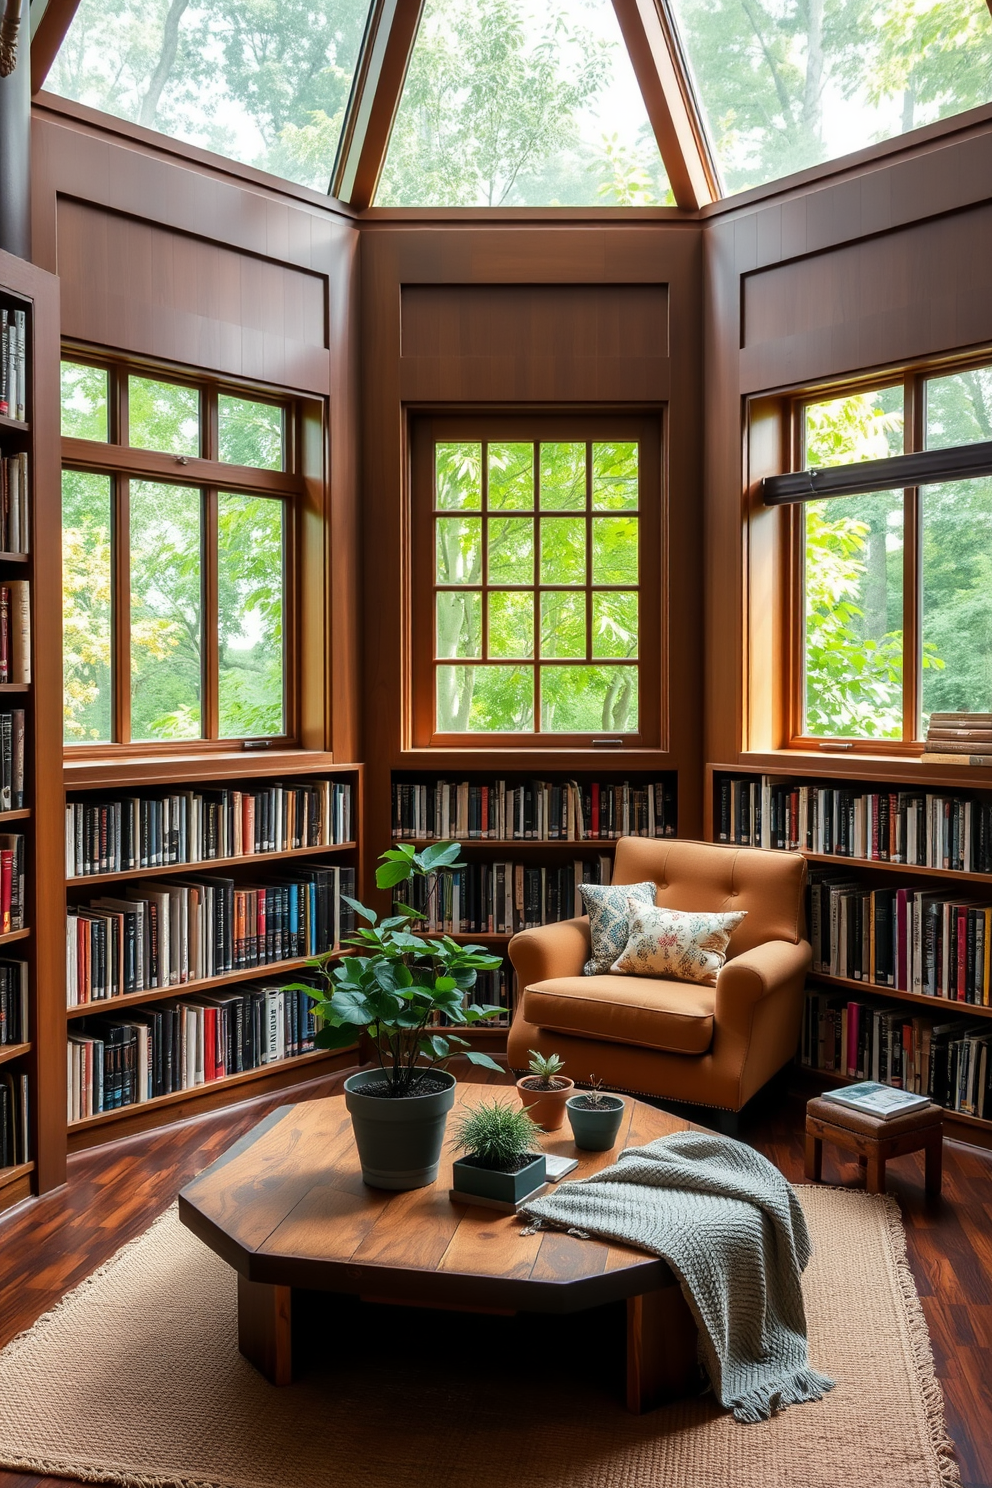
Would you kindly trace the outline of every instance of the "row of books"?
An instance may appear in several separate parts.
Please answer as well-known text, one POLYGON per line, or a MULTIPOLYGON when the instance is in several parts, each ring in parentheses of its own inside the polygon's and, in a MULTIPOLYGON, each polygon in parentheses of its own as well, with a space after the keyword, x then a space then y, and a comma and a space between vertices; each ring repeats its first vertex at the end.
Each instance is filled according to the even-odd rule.
POLYGON ((352 840, 352 785, 324 779, 302 783, 277 783, 262 787, 180 791, 167 794, 137 795, 119 799, 70 801, 66 806, 66 877, 95 875, 347 843, 352 840))
POLYGON ((425 914, 424 930, 447 934, 474 933, 512 934, 524 929, 585 914, 579 890, 583 883, 609 884, 613 859, 604 854, 590 860, 578 860, 558 866, 533 867, 519 863, 503 862, 474 864, 455 872, 406 880, 398 886, 395 897, 425 914))
POLYGON ((274 984, 250 983, 216 996, 169 1000, 122 1015, 88 1017, 70 1030, 67 1049, 67 1115, 70 1122, 213 1082, 238 1073, 299 1056, 313 1050, 317 1023, 311 995, 303 990, 286 991, 274 984))
POLYGON ((992 1022, 958 1016, 939 1021, 931 1014, 913 1015, 904 1007, 856 1002, 809 988, 806 999, 801 1045, 801 1062, 808 1067, 850 1079, 875 1080, 923 1095, 952 1111, 988 1119, 992 1117, 992 1022))
POLYGON ((992 900, 912 885, 895 888, 873 888, 855 879, 840 877, 822 869, 812 871, 809 889, 809 930, 815 971, 957 1002, 989 1006, 992 981, 992 900))
POLYGON ((29 1161, 29 1123, 28 1074, 0 1068, 0 1167, 15 1166, 29 1161))
POLYGON ((5 960, 0 962, 0 1046, 20 1044, 29 1041, 28 992, 28 965, 25 961, 5 960))
POLYGON ((25 684, 31 682, 31 647, 30 584, 28 580, 12 580, 0 585, 0 683, 16 683, 25 684))
MULTIPOLYGON (((476 1026, 483 1028, 508 1028, 512 1020, 514 977, 512 966, 506 961, 496 970, 478 972, 476 984, 467 995, 464 1002, 501 1007, 502 1012, 476 1026)), ((438 1026, 446 1026, 449 1020, 441 1015, 438 1026)))
POLYGON ((146 881, 126 886, 120 896, 108 896, 69 909, 66 933, 67 1002, 70 1008, 146 990, 203 981, 239 970, 330 952, 354 929, 354 912, 344 898, 355 894, 355 869, 347 867, 307 866, 259 885, 243 885, 222 876, 201 876, 174 881, 146 881))
POLYGON ((828 784, 799 785, 790 779, 719 776, 717 798, 717 840, 741 844, 935 868, 992 874, 992 802, 912 789, 895 791, 863 789, 828 784))
POLYGON ((26 883, 25 838, 23 834, 0 834, 0 933, 5 934, 26 928, 26 883))
POLYGON ((29 501, 28 456, 25 451, 2 458, 0 462, 0 551, 7 553, 27 553, 30 547, 29 528, 29 501))
POLYGON ((456 840, 580 840, 613 839, 623 836, 662 837, 676 834, 676 796, 673 782, 661 781, 645 784, 570 781, 556 784, 535 780, 516 786, 497 779, 483 784, 442 780, 420 783, 393 783, 393 839, 456 840))
POLYGON ((25 802, 25 713, 23 709, 14 709, 9 711, 0 712, 0 811, 23 809, 25 802))
POLYGON ((2 309, 0 313, 0 414, 23 422, 26 418, 27 389, 26 350, 26 311, 2 309))

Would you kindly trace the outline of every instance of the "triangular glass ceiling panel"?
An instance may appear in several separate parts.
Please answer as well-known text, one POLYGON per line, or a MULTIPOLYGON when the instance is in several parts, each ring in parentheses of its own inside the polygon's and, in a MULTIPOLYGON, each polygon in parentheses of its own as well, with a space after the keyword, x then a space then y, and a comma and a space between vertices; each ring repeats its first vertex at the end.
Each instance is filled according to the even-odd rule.
POLYGON ((721 174, 730 193, 757 186, 992 100, 992 18, 985 0, 671 0, 721 174))
POLYGON ((326 192, 369 7, 369 0, 217 0, 199 4, 186 0, 82 0, 45 85, 50 92, 326 192))
POLYGON ((377 206, 501 207, 671 204, 673 200, 655 139, 610 0, 575 0, 550 8, 539 0, 427 0, 376 197, 377 206))

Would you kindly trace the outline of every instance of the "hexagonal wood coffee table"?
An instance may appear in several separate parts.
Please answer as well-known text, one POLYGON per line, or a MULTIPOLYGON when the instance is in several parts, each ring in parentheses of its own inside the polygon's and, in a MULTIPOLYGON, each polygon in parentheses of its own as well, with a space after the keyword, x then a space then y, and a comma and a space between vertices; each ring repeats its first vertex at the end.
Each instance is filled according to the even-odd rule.
MULTIPOLYGON (((671 1269, 662 1260, 625 1247, 548 1230, 521 1237, 521 1218, 450 1201, 451 1153, 447 1147, 434 1186, 405 1192, 375 1190, 363 1184, 344 1096, 280 1107, 189 1184, 179 1196, 180 1220, 238 1272, 239 1349, 274 1385, 288 1384, 292 1375, 293 1289, 324 1290, 377 1302, 506 1314, 518 1312, 570 1313, 613 1302, 627 1303, 627 1408, 638 1413, 694 1389, 698 1380, 695 1324, 671 1269)), ((576 1179, 610 1164, 622 1148, 689 1128, 689 1123, 629 1098, 616 1148, 606 1153, 579 1152, 567 1127, 541 1139, 545 1151, 579 1157, 576 1179)), ((496 1094, 493 1086, 458 1084, 455 1111, 496 1094)))

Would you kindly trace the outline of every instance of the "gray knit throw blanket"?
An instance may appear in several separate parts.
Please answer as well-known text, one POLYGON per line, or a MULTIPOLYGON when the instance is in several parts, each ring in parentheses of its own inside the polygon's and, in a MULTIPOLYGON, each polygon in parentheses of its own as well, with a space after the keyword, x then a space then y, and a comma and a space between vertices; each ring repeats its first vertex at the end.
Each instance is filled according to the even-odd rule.
POLYGON ((800 1276, 813 1253, 804 1216, 792 1187, 772 1164, 748 1146, 728 1138, 689 1130, 623 1151, 616 1163, 587 1179, 567 1182, 523 1210, 533 1225, 609 1239, 643 1249, 665 1259, 676 1274, 699 1327, 701 1359, 719 1402, 741 1423, 757 1423, 789 1405, 821 1399, 835 1382, 810 1367, 800 1276))

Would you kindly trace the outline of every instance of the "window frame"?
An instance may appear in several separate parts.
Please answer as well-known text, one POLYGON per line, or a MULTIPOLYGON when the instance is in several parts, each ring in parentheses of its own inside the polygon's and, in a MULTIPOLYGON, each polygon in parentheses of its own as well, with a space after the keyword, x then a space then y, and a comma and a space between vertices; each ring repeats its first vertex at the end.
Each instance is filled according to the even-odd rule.
MULTIPOLYGON (((925 750, 922 722, 923 556, 923 487, 903 487, 903 678, 902 735, 897 739, 811 734, 805 732, 805 501, 781 509, 787 525, 785 537, 789 553, 789 575, 784 599, 786 615, 785 747, 789 750, 839 752, 852 755, 886 755, 918 760, 925 750)), ((926 450, 926 386, 929 380, 992 366, 992 348, 964 356, 938 358, 851 379, 810 386, 785 394, 781 400, 783 467, 793 472, 807 468, 804 461, 805 410, 808 406, 858 394, 903 386, 903 453, 914 453, 926 450)))
MULTIPOLYGON (((660 748, 663 732, 668 650, 668 562, 667 497, 662 412, 610 412, 566 413, 556 410, 543 414, 530 409, 519 414, 487 412, 415 415, 411 422, 411 462, 406 589, 408 595, 407 748, 481 748, 558 750, 589 747, 597 737, 620 738, 624 748, 660 748), (639 557, 637 585, 638 596, 638 730, 619 733, 604 730, 575 733, 554 732, 456 733, 436 730, 435 662, 434 447, 439 442, 592 442, 611 439, 636 441, 639 445, 639 557)), ((598 586, 587 581, 575 591, 585 594, 598 586)), ((538 656, 523 664, 538 669, 538 656)), ((595 659, 571 665, 597 665, 595 659)))
POLYGON ((62 342, 61 360, 96 368, 108 374, 108 441, 61 436, 61 468, 106 476, 110 479, 112 611, 111 618, 111 696, 112 740, 90 743, 62 742, 65 760, 109 761, 126 757, 228 753, 234 748, 285 749, 300 747, 301 715, 299 678, 301 662, 301 534, 309 481, 303 466, 303 420, 315 412, 312 402, 285 391, 136 357, 106 354, 68 340, 62 342), (201 718, 205 733, 193 739, 135 740, 130 737, 130 480, 151 481, 201 492, 201 718), (226 493, 278 500, 283 504, 283 672, 284 728, 279 735, 219 736, 219 651, 217 631, 217 520, 219 496, 226 493), (200 417, 200 455, 188 457, 128 445, 128 378, 133 375, 198 390, 200 417), (283 410, 284 470, 232 465, 219 460, 218 398, 225 395, 268 404, 283 410))

